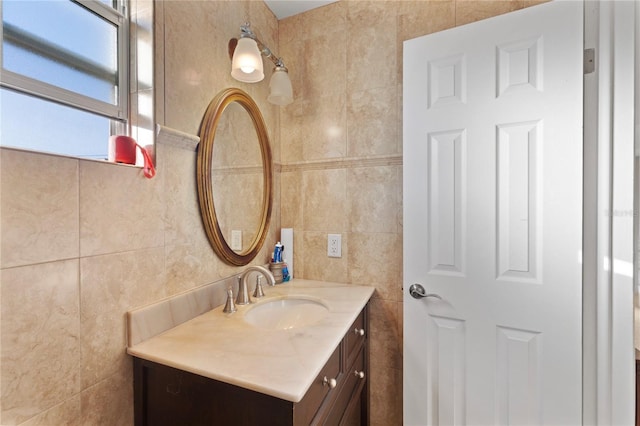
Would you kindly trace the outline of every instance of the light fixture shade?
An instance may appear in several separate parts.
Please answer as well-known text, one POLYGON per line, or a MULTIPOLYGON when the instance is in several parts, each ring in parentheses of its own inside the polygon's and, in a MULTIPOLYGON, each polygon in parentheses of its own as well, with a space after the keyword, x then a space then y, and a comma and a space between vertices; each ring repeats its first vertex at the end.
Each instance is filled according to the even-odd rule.
POLYGON ((239 38, 233 57, 231 74, 236 80, 251 83, 258 82, 264 79, 263 64, 261 54, 258 48, 256 41, 248 37, 239 38))
POLYGON ((268 97, 269 102, 276 105, 287 105, 293 102, 293 94, 292 85, 286 67, 276 67, 271 77, 269 86, 270 88, 270 93, 268 97))

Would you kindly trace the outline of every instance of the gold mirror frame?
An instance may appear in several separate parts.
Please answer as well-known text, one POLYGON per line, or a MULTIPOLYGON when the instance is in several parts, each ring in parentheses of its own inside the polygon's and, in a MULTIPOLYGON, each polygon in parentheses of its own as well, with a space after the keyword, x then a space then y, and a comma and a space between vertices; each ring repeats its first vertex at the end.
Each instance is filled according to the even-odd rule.
POLYGON ((230 265, 244 266, 254 259, 262 247, 267 235, 270 220, 272 205, 272 159, 267 130, 261 113, 256 103, 246 92, 236 88, 230 88, 222 91, 211 101, 205 113, 200 130, 200 142, 198 147, 196 168, 197 186, 200 210, 206 234, 212 247, 219 257, 230 265), (213 198, 212 177, 212 168, 213 150, 216 131, 219 121, 226 107, 233 102, 240 104, 248 113, 254 125, 257 135, 262 155, 263 175, 263 201, 261 218, 258 230, 253 241, 245 251, 238 253, 231 249, 220 229, 213 198))

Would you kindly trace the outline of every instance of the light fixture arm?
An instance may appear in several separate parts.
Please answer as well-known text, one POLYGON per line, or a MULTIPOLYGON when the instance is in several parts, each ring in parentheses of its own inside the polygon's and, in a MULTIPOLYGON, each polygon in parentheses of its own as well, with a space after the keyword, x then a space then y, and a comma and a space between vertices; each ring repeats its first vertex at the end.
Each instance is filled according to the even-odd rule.
POLYGON ((240 26, 241 32, 240 38, 245 38, 245 37, 253 39, 257 44, 261 54, 272 61, 276 67, 286 68, 282 59, 278 57, 272 52, 270 48, 265 45, 256 35, 252 30, 249 23, 245 23, 240 26))

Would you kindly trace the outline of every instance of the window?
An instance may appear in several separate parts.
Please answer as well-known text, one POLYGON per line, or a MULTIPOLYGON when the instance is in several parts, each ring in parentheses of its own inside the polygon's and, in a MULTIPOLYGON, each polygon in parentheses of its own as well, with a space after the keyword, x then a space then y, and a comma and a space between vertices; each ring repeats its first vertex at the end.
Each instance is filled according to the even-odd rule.
POLYGON ((105 1, 93 0, 2 0, 2 36, 0 107, 1 145, 96 159, 107 159, 108 137, 112 134, 123 134, 127 133, 129 86, 129 50, 128 20, 124 0, 105 1))

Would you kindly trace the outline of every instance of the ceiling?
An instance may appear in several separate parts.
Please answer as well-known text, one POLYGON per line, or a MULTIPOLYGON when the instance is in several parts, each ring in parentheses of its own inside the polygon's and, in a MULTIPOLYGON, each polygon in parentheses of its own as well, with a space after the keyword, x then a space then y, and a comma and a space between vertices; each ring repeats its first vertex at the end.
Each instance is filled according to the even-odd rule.
POLYGON ((335 2, 336 0, 265 0, 265 2, 279 20, 294 15, 335 2))

